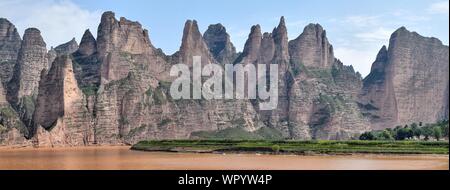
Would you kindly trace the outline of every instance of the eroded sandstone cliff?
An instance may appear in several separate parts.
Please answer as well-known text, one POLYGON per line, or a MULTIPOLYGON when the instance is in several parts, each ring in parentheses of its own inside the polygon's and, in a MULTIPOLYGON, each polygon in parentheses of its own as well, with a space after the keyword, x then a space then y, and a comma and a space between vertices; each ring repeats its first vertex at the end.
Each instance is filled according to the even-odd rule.
POLYGON ((122 18, 116 20, 114 12, 105 12, 102 16, 96 39, 87 29, 78 45, 74 39, 48 51, 38 29, 27 29, 22 41, 13 24, 5 19, 0 19, 0 59, 1 63, 0 108, 0 145, 71 146, 80 146, 96 144, 131 144, 144 139, 173 139, 202 138, 208 135, 227 138, 242 137, 246 134, 255 134, 261 138, 284 139, 350 139, 367 130, 391 127, 397 124, 416 122, 433 122, 448 118, 448 48, 437 39, 424 37, 400 27, 392 36, 389 47, 382 47, 369 75, 363 80, 360 74, 334 57, 333 48, 328 39, 325 30, 318 24, 309 24, 296 39, 289 41, 284 17, 271 33, 262 33, 260 25, 253 26, 242 53, 237 53, 224 26, 220 24, 211 25, 202 36, 196 20, 188 20, 185 25, 179 51, 172 55, 166 55, 151 44, 148 31, 139 23, 122 18), (193 56, 202 56, 202 64, 216 64, 222 67, 226 64, 278 64, 278 108, 272 111, 259 110, 260 100, 173 100, 169 93, 170 85, 175 78, 169 76, 170 66, 180 63, 192 65, 193 56))
POLYGON ((364 85, 361 92, 359 102, 364 114, 370 118, 374 127, 378 129, 408 123, 418 122, 431 123, 442 120, 448 119, 448 115, 449 57, 449 48, 441 43, 437 38, 429 38, 421 36, 415 32, 410 32, 406 28, 402 27, 392 34, 390 41, 389 48, 383 47, 380 51, 372 67, 371 73, 364 80, 364 85))

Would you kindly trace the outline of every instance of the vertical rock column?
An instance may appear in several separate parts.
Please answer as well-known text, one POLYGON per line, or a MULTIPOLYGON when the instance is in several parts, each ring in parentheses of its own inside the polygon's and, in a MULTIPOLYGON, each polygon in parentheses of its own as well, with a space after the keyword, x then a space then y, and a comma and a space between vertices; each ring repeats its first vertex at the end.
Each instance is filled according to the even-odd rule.
POLYGON ((35 107, 35 102, 38 91, 39 83, 42 71, 47 68, 48 64, 46 45, 39 30, 35 28, 30 28, 25 31, 18 58, 17 64, 15 65, 14 72, 12 79, 8 84, 8 100, 16 110, 22 120, 28 128, 32 129, 32 117, 35 107))

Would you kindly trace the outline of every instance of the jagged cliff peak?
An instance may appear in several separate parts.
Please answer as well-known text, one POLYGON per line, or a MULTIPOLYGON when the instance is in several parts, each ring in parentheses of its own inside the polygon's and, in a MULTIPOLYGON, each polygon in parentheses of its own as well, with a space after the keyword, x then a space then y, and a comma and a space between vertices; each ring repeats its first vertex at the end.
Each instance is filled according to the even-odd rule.
POLYGON ((86 56, 94 54, 97 50, 97 44, 96 40, 88 28, 84 33, 82 38, 77 52, 82 55, 86 56))
POLYGON ((192 40, 198 40, 202 39, 202 36, 199 30, 199 28, 196 20, 188 20, 185 22, 185 26, 183 31, 182 48, 184 44, 185 45, 189 45, 194 41, 189 41, 192 40))
POLYGON ((434 37, 427 37, 423 36, 418 33, 417 32, 408 30, 406 27, 403 26, 393 32, 390 38, 390 40, 391 42, 396 40, 397 38, 406 39, 410 39, 425 40, 430 42, 438 46, 441 45, 443 45, 442 41, 434 37))
POLYGON ((263 36, 260 25, 258 24, 259 25, 254 25, 252 26, 246 42, 244 48, 243 52, 245 53, 249 53, 251 50, 255 49, 259 49, 259 46, 261 42, 261 40, 263 36))
POLYGON ((275 34, 286 35, 287 37, 287 29, 284 16, 283 15, 280 19, 278 26, 273 30, 273 34, 275 34))
POLYGON ((139 22, 127 20, 127 19, 123 17, 118 21, 115 17, 115 12, 108 11, 103 13, 101 18, 101 22, 98 28, 97 49, 102 57, 108 52, 120 49, 121 51, 130 53, 135 54, 153 53, 154 48, 149 38, 148 31, 142 28, 142 26, 139 22))
POLYGON ((15 26, 10 22, 6 19, 0 17, 0 62, 3 64, 0 64, 0 82, 6 85, 6 83, 10 81, 13 73, 13 69, 16 62, 21 45, 22 40, 15 26))
POLYGON ((214 57, 219 63, 226 64, 232 63, 234 61, 236 54, 236 49, 232 43, 230 39, 230 35, 227 33, 226 29, 221 23, 217 24, 210 25, 203 35, 203 37, 208 46, 210 51, 214 57))
POLYGON ((55 50, 58 56, 62 55, 66 55, 71 54, 78 50, 78 43, 77 43, 75 38, 71 38, 73 39, 69 41, 54 48, 54 52, 55 50))
POLYGON ((45 47, 46 45, 41 34, 40 30, 36 28, 29 28, 25 30, 23 38, 23 43, 27 45, 36 45, 45 47))
POLYGON ((0 18, 0 41, 8 39, 9 40, 16 40, 21 41, 19 33, 17 31, 16 27, 8 20, 4 18, 0 18))
POLYGON ((388 50, 386 46, 387 45, 383 45, 381 49, 379 51, 377 55, 376 61, 377 60, 385 60, 387 57, 388 50))
POLYGON ((251 28, 251 33, 250 31, 249 37, 254 35, 258 35, 261 36, 261 27, 258 23, 257 25, 253 25, 251 28))
POLYGON ((448 76, 449 70, 448 57, 449 51, 448 46, 442 45, 441 41, 435 38, 425 37, 415 32, 411 32, 404 27, 401 27, 392 34, 389 44, 389 48, 382 47, 372 67, 371 73, 364 80, 364 85, 360 97, 360 102, 363 107, 363 113, 368 116, 372 120, 373 128, 385 128, 388 126, 401 125, 416 122, 433 123, 443 119, 448 119, 448 106, 443 106, 448 99, 448 76))
POLYGON ((334 61, 334 55, 333 46, 329 42, 326 35, 326 31, 322 27, 320 24, 309 24, 304 28, 303 32, 300 36, 293 40, 289 42, 289 49, 290 55, 292 59, 299 60, 303 64, 308 67, 325 68, 329 68, 333 65, 334 61))
POLYGON ((281 17, 280 20, 279 25, 273 30, 272 35, 275 45, 275 50, 274 55, 276 59, 287 60, 289 60, 289 52, 288 37, 287 28, 286 26, 284 17, 281 17))
POLYGON ((187 20, 184 27, 183 31, 183 35, 180 49, 179 52, 180 58, 179 62, 187 64, 192 65, 192 56, 202 56, 202 64, 213 63, 217 62, 211 54, 208 46, 201 33, 200 33, 198 25, 196 20, 187 20))
POLYGON ((253 63, 257 58, 261 44, 263 36, 260 25, 258 24, 252 26, 249 34, 243 49, 242 53, 235 61, 235 63, 253 63))

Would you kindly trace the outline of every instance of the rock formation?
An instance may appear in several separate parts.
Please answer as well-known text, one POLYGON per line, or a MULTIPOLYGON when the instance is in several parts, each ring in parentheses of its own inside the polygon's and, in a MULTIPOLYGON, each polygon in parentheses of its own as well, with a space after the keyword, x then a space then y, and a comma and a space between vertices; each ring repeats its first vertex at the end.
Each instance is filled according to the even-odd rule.
POLYGON ((326 33, 320 25, 316 24, 309 24, 299 37, 289 42, 289 46, 291 69, 293 80, 290 91, 289 118, 293 138, 302 139, 349 139, 362 132, 368 130, 370 125, 366 120, 359 112, 358 107, 355 100, 361 86, 361 76, 355 72, 351 66, 345 66, 338 60, 334 57, 332 47, 327 40, 326 33))
POLYGON ((279 25, 270 33, 262 33, 260 25, 253 25, 242 53, 237 53, 224 26, 220 24, 210 25, 204 35, 200 33, 198 23, 194 20, 188 20, 185 25, 179 51, 172 55, 166 55, 151 44, 148 31, 137 22, 121 18, 117 20, 113 12, 105 12, 102 16, 97 39, 86 29, 79 45, 73 40, 48 51, 38 29, 31 28, 26 30, 22 41, 13 24, 4 19, 0 19, 0 77, 0 145, 37 146, 73 146, 123 144, 130 144, 147 139, 174 139, 203 138, 205 134, 217 134, 224 137, 240 137, 244 134, 250 134, 266 138, 307 140, 312 139, 353 139, 365 131, 414 122, 432 123, 449 117, 448 47, 435 38, 426 38, 402 28, 392 34, 389 46, 381 49, 372 67, 371 73, 364 80, 354 69, 333 56, 333 48, 327 38, 325 30, 318 24, 309 24, 298 38, 289 41, 284 16, 280 20, 279 25), (192 65, 193 56, 202 56, 202 64, 216 64, 222 68, 226 64, 278 64, 278 107, 272 111, 259 110, 260 100, 173 100, 169 93, 170 85, 175 78, 169 76, 170 66, 180 63, 192 65))
POLYGON ((202 57, 201 61, 202 65, 213 63, 218 63, 211 54, 208 46, 201 33, 200 33, 198 25, 196 20, 187 20, 183 32, 182 41, 180 49, 178 53, 178 63, 183 63, 192 66, 193 62, 193 56, 200 56, 202 57))
POLYGON ((410 32, 403 27, 393 33, 390 40, 389 48, 383 47, 380 51, 372 67, 371 73, 364 79, 364 85, 362 89, 359 102, 364 114, 370 118, 375 128, 379 129, 416 122, 430 123, 446 119, 448 119, 448 89, 449 83, 448 76, 449 72, 448 55, 449 51, 448 46, 443 45, 438 39, 423 37, 414 32, 410 32))
POLYGON ((226 30, 226 28, 221 24, 216 24, 214 25, 210 25, 207 30, 204 34, 203 37, 212 54, 217 61, 222 64, 232 64, 236 58, 237 54, 236 53, 236 49, 232 43, 230 39, 230 37, 226 30))
POLYGON ((21 45, 21 38, 14 25, 4 18, 0 18, 0 79, 2 83, 5 87, 12 77, 14 70, 14 66, 17 60, 17 59, 21 45))
POLYGON ((74 37, 73 39, 66 43, 60 45, 55 48, 54 49, 54 50, 57 54, 57 56, 65 55, 69 55, 73 53, 78 50, 78 44, 75 39, 74 37))
POLYGON ((328 41, 326 35, 326 31, 318 24, 310 24, 306 26, 302 34, 297 38, 289 43, 289 47, 291 58, 298 61, 307 67, 326 68, 330 68, 334 63, 334 57, 333 48, 328 41))
POLYGON ((71 146, 92 144, 94 141, 94 132, 91 123, 93 114, 89 112, 86 105, 86 99, 83 93, 79 88, 73 71, 72 60, 66 55, 58 56, 48 73, 41 78, 36 104, 36 110, 34 113, 35 134, 34 141, 39 146, 50 146, 67 145, 71 146))
POLYGON ((81 40, 78 50, 76 50, 78 54, 84 56, 88 56, 92 55, 97 52, 97 44, 96 40, 90 31, 91 30, 86 30, 81 40))
POLYGON ((3 86, 6 87, 7 84, 11 79, 14 72, 14 66, 16 63, 22 41, 18 32, 15 26, 10 22, 4 18, 0 18, 0 79, 3 86))
POLYGON ((36 96, 37 96, 41 72, 48 68, 48 63, 46 45, 38 29, 34 28, 30 28, 25 30, 23 39, 19 53, 17 63, 15 64, 14 71, 12 78, 8 83, 7 96, 8 100, 26 126, 31 130, 32 128, 32 118, 35 107, 36 96))

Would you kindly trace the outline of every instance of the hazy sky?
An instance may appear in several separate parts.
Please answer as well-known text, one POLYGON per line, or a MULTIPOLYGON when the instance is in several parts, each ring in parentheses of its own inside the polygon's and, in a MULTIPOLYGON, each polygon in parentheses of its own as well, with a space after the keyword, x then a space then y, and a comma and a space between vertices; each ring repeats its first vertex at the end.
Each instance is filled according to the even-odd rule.
POLYGON ((334 47, 336 57, 340 59, 347 65, 353 65, 363 76, 367 75, 378 51, 382 45, 387 45, 390 34, 402 26, 426 36, 432 36, 441 39, 444 44, 448 44, 449 28, 449 0, 369 0, 365 1, 357 0, 342 0, 338 1, 322 0, 225 0, 218 1, 204 0, 61 0, 0 0, 0 17, 5 17, 15 24, 22 36, 26 27, 35 27, 41 30, 48 47, 55 46, 68 41, 74 37, 79 41, 85 29, 89 28, 95 35, 102 11, 115 11, 117 17, 125 17, 129 19, 138 21, 149 31, 152 42, 156 47, 163 49, 166 54, 172 54, 180 47, 184 22, 188 19, 196 19, 203 33, 209 24, 222 23, 227 29, 237 49, 241 51, 252 25, 260 24, 263 30, 269 32, 277 25, 280 17, 285 15, 290 39, 296 38, 308 23, 320 23, 327 31, 328 38, 334 47))

